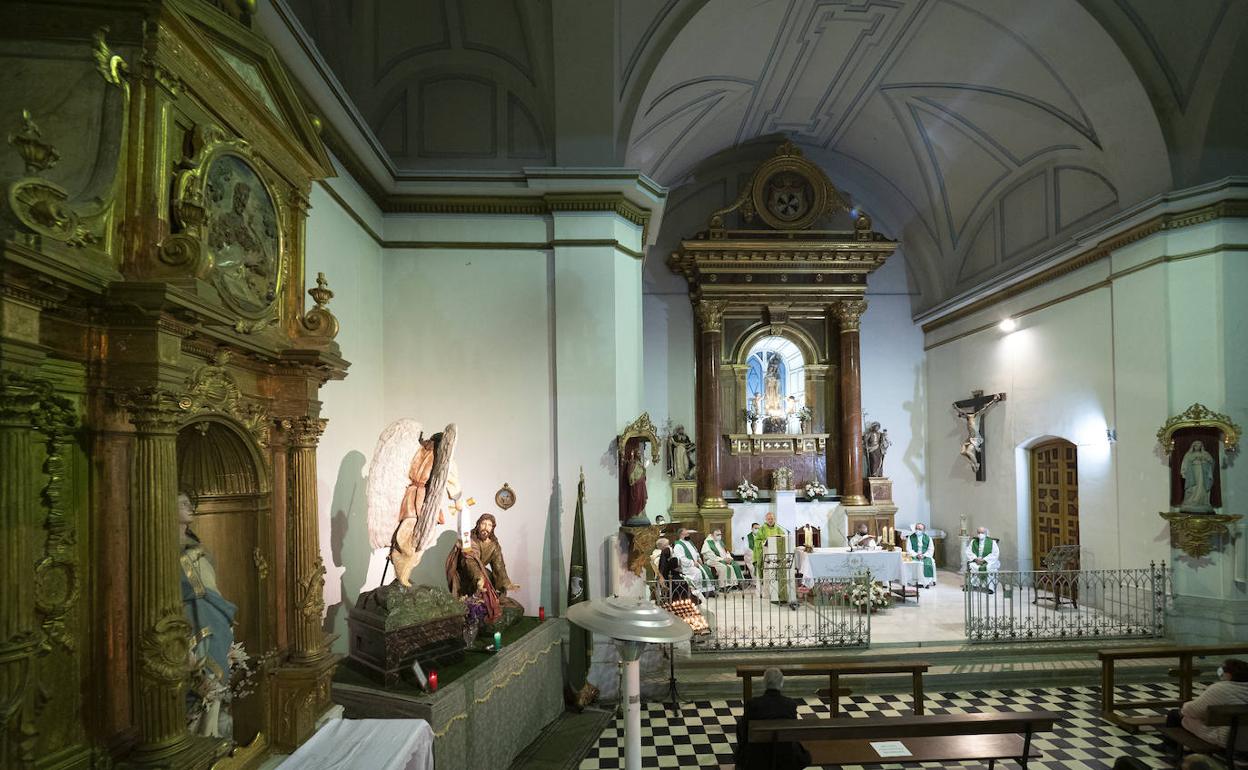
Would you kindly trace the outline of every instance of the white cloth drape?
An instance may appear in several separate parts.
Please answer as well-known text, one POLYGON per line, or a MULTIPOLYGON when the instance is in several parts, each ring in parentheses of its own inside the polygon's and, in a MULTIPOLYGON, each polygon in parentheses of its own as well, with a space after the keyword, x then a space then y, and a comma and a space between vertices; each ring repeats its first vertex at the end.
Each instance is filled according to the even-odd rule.
POLYGON ((336 719, 326 724, 279 766, 283 770, 355 770, 362 767, 371 770, 434 770, 433 754, 434 734, 427 721, 419 719, 336 719))

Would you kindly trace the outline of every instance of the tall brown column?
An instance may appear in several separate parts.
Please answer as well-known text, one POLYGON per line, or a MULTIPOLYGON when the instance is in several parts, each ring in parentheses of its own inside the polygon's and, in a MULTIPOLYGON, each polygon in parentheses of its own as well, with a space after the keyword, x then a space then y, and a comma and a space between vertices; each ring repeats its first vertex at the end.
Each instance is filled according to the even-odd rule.
POLYGON ((846 505, 865 505, 869 502, 863 494, 861 392, 860 369, 860 319, 867 306, 866 300, 842 300, 833 308, 840 326, 841 432, 842 485, 841 502, 846 505))
POLYGON ((132 694, 138 741, 131 760, 139 764, 165 764, 191 744, 186 721, 184 691, 191 626, 185 617, 180 593, 176 437, 180 414, 175 397, 164 391, 149 389, 131 394, 124 402, 136 432, 130 479, 130 553, 133 656, 132 694))
POLYGON ((725 509, 726 504, 722 496, 719 456, 721 426, 720 401, 720 364, 722 344, 722 321, 727 302, 720 300, 697 300, 694 305, 698 326, 698 423, 697 436, 699 507, 703 509, 725 509))
POLYGON ((0 608, 0 767, 23 767, 34 760, 34 734, 27 738, 23 729, 30 718, 29 700, 35 655, 41 640, 37 632, 31 576, 35 559, 32 554, 33 540, 38 531, 31 453, 32 415, 38 404, 38 395, 23 379, 10 372, 0 372, 0 534, 0 576, 7 596, 0 608))
POLYGON ((322 625, 324 606, 324 577, 326 570, 320 553, 318 529, 318 503, 316 483, 316 448, 327 420, 307 417, 291 421, 290 443, 288 532, 290 536, 288 544, 292 582, 290 630, 292 663, 310 663, 323 660, 329 653, 322 625))

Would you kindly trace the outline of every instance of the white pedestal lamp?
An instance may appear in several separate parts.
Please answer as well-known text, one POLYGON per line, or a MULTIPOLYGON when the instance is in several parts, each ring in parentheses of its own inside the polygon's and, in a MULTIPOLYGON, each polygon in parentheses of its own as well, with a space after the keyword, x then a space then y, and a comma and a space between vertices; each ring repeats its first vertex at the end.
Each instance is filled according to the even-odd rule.
POLYGON ((568 609, 566 617, 571 622, 596 634, 612 638, 617 642, 624 671, 625 723, 625 770, 641 770, 640 654, 645 643, 672 644, 688 640, 692 635, 692 629, 677 617, 644 598, 611 597, 577 604, 568 609))

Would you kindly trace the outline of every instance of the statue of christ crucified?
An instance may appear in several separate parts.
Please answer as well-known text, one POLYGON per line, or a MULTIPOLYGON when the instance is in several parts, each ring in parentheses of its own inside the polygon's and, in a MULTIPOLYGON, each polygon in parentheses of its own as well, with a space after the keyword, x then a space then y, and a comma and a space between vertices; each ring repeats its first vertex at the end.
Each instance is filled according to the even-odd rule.
POLYGON ((972 398, 955 402, 953 406, 959 416, 965 420, 967 435, 959 453, 967 459, 976 475, 976 479, 982 481, 986 478, 983 466, 984 455, 983 450, 984 441, 981 429, 981 417, 990 407, 1006 399, 1006 393, 1001 393, 985 396, 982 391, 973 391, 972 398))

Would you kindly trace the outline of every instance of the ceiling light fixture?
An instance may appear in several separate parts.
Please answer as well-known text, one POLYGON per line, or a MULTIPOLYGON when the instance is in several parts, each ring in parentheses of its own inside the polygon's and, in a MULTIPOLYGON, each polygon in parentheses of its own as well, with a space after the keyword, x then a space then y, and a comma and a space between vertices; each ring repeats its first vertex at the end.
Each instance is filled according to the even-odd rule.
POLYGON ((1007 333, 1014 331, 1017 327, 1017 322, 1011 318, 1006 318, 999 323, 999 329, 1007 333))

